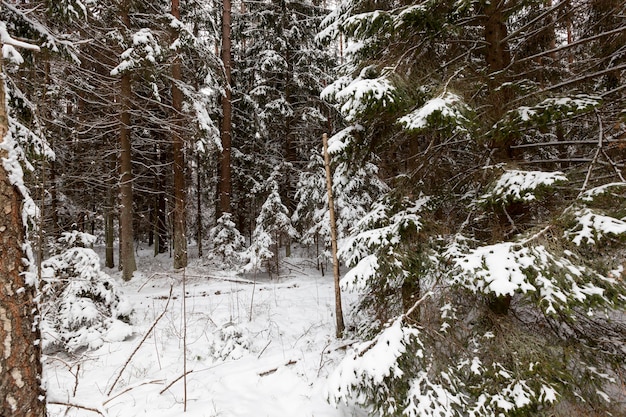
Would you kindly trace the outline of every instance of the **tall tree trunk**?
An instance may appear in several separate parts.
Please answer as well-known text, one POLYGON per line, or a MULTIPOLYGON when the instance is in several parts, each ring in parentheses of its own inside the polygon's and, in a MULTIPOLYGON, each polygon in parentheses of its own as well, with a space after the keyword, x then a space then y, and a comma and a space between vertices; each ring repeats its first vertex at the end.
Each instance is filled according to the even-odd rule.
MULTIPOLYGON (((38 326, 34 326, 36 307, 34 300, 35 288, 25 283, 23 260, 26 256, 23 250, 25 236, 21 210, 22 198, 20 192, 11 182, 4 166, 0 163, 0 240, 0 415, 16 417, 46 417, 46 407, 41 386, 41 377, 40 346, 37 342, 40 338, 38 326)), ((2 143, 8 131, 8 117, 5 105, 5 96, 2 60, 0 55, 0 143, 2 143)), ((0 160, 8 156, 6 150, 0 150, 0 160)))
POLYGON ((332 179, 330 167, 330 158, 328 152, 328 145, 327 134, 323 134, 323 149, 325 165, 327 191, 328 197, 330 223, 331 243, 331 249, 333 261, 333 267, 335 290, 335 303, 336 325, 336 338, 342 338, 345 327, 343 318, 339 272, 339 263, 337 255, 337 237, 334 204, 332 192, 332 179))
MULTIPOLYGON (((121 252, 120 263, 122 267, 122 276, 124 280, 130 280, 133 274, 136 270, 136 264, 133 245, 134 241, 133 222, 133 187, 131 141, 130 122, 131 124, 131 102, 132 94, 130 73, 122 73, 121 80, 121 102, 122 106, 120 132, 120 176, 121 180, 120 189, 120 244, 121 252)), ((130 26, 129 7, 129 2, 126 1, 121 4, 120 17, 128 30, 130 26)))
POLYGON ((219 201, 219 214, 227 213, 231 213, 231 196, 232 190, 231 167, 232 125, 232 102, 231 79, 231 0, 224 0, 223 4, 222 25, 222 47, 221 51, 223 64, 225 73, 225 93, 222 99, 222 109, 223 113, 221 130, 222 142, 222 152, 220 162, 219 201))
MULTIPOLYGON (((177 54, 172 65, 172 104, 174 111, 173 145, 174 195, 175 204, 174 209, 173 239, 174 249, 174 268, 177 269, 186 267, 188 262, 187 255, 186 226, 186 210, 185 206, 186 198, 184 164, 185 166, 184 149, 184 142, 179 129, 181 122, 182 104, 183 98, 182 93, 177 84, 182 79, 181 70, 181 63, 180 58, 177 54)), ((171 14, 180 21, 180 9, 179 0, 172 0, 171 14)))
POLYGON ((202 209, 201 200, 202 202, 201 195, 202 185, 200 168, 201 160, 199 153, 197 156, 197 171, 196 175, 197 179, 197 191, 196 195, 197 199, 197 234, 198 256, 200 259, 203 255, 203 247, 202 243, 203 237, 202 209))
POLYGON ((167 211, 165 195, 166 197, 166 178, 163 172, 163 167, 167 165, 168 161, 167 156, 167 152, 158 143, 156 146, 156 153, 161 166, 158 170, 155 180, 156 184, 157 193, 155 196, 155 207, 156 215, 154 227, 155 239, 154 256, 167 251, 168 245, 168 236, 166 220, 166 213, 167 211))
MULTIPOLYGON (((484 26, 485 56, 488 72, 487 84, 489 91, 489 102, 490 110, 487 115, 494 123, 502 118, 507 109, 506 107, 511 100, 513 94, 511 88, 503 85, 506 80, 504 71, 511 62, 510 52, 506 38, 508 33, 504 11, 505 6, 504 2, 494 1, 486 5, 484 11, 484 26)), ((512 158, 511 146, 512 138, 507 138, 491 145, 496 149, 496 157, 500 160, 508 160, 512 158)))
MULTIPOLYGON (((105 229, 105 266, 112 269, 115 265, 114 258, 114 216, 115 196, 114 192, 115 188, 115 184, 109 184, 106 199, 106 206, 104 211, 105 229)), ((114 153, 111 154, 110 169, 112 173, 116 171, 116 158, 114 153)))
MULTIPOLYGON (((490 117, 495 122, 502 118, 513 95, 511 88, 503 85, 506 80, 504 71, 511 62, 510 52, 506 38, 508 34, 506 23, 506 17, 503 11, 506 6, 504 2, 492 1, 485 8, 484 36, 486 44, 485 57, 489 75, 488 85, 489 91, 489 104, 491 108, 490 117)), ((513 137, 506 137, 491 145, 496 151, 494 155, 498 162, 511 160, 513 155, 511 148, 513 137)), ((507 315, 512 297, 508 296, 494 296, 488 303, 491 310, 496 314, 507 315)), ((495 220, 497 223, 492 230, 493 239, 500 239, 500 230, 505 230, 508 225, 508 219, 503 216, 497 216, 495 220)))
POLYGON ((57 240, 61 234, 59 222, 58 207, 58 195, 57 191, 56 168, 56 164, 55 160, 50 160, 50 187, 49 191, 51 196, 51 206, 49 209, 51 213, 52 227, 52 236, 57 240))

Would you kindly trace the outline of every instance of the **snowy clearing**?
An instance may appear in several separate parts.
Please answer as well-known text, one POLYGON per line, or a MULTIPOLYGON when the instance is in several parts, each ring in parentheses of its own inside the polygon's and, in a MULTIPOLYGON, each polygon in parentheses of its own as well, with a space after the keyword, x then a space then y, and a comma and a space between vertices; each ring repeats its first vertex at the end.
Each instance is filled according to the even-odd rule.
MULTIPOLYGON (((186 269, 187 416, 228 416, 317 417, 366 416, 364 411, 340 405, 336 408, 327 403, 326 379, 345 352, 346 341, 334 339, 334 305, 333 278, 305 265, 306 261, 291 257, 281 278, 270 280, 267 274, 258 274, 256 285, 252 274, 243 277, 195 265, 186 269)), ((102 347, 72 357, 62 353, 44 356, 44 380, 47 388, 50 416, 139 416, 162 417, 184 415, 184 331, 182 274, 167 269, 171 261, 167 256, 152 257, 149 251, 142 251, 138 257, 140 270, 130 282, 123 284, 117 269, 105 270, 119 282, 134 308, 133 323, 135 333, 132 338, 119 342, 106 342, 102 347)))

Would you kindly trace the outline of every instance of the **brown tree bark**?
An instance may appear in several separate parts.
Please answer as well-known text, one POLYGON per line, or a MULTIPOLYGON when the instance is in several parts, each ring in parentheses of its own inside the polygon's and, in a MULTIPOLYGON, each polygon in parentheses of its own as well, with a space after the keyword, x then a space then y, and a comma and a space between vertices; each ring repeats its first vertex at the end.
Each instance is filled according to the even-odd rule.
POLYGON ((196 176, 197 182, 196 203, 197 217, 197 234, 198 256, 201 259, 203 255, 203 246, 202 242, 203 238, 203 233, 202 210, 201 197, 202 183, 200 169, 201 163, 201 159, 199 155, 197 157, 197 172, 196 176))
MULTIPOLYGON (((182 105, 183 99, 182 93, 177 84, 182 79, 180 58, 177 54, 172 65, 172 104, 174 111, 173 146, 174 193, 175 207, 174 205, 173 234, 174 256, 174 268, 177 269, 186 267, 188 262, 187 255, 186 226, 186 198, 184 166, 185 166, 184 149, 184 142, 179 130, 181 122, 182 105)), ((172 0, 171 13, 176 19, 180 19, 180 9, 179 0, 172 0)))
MULTIPOLYGON (((133 184, 132 165, 131 142, 131 133, 130 129, 131 121, 131 101, 132 97, 131 78, 130 73, 124 72, 121 77, 121 103, 120 148, 120 176, 121 178, 120 189, 120 262, 122 269, 122 278, 129 281, 137 268, 134 254, 133 209, 133 184)), ((130 26, 129 5, 129 1, 125 1, 121 3, 120 12, 120 16, 127 30, 130 26)))
MULTIPOLYGON (((490 109, 487 116, 495 122, 502 118, 512 97, 511 89, 502 85, 506 80, 505 70, 511 62, 511 57, 507 39, 508 32, 504 10, 508 7, 505 1, 495 1, 487 4, 484 9, 484 24, 485 58, 488 71, 487 85, 489 90, 488 104, 490 109)), ((499 143, 493 143, 492 147, 496 150, 495 157, 499 160, 510 160, 512 156, 511 146, 513 138, 500 138, 499 143)))
MULTIPOLYGON (((35 287, 25 284, 23 259, 25 255, 22 248, 25 238, 21 209, 22 199, 20 191, 10 182, 7 172, 0 163, 0 352, 0 415, 16 417, 46 417, 46 406, 40 380, 41 374, 40 350, 38 341, 40 337, 38 328, 35 324, 36 303, 34 301, 35 287)), ((5 105, 4 77, 2 78, 2 58, 0 55, 0 143, 2 143, 8 130, 8 117, 5 105)), ((0 150, 0 160, 7 157, 6 151, 0 150)))
POLYGON ((222 152, 220 160, 219 199, 219 214, 226 213, 231 213, 231 197, 232 189, 231 166, 232 126, 232 102, 231 79, 231 0, 224 0, 223 4, 222 25, 222 42, 221 55, 224 68, 225 82, 225 92, 222 98, 222 109, 223 113, 221 129, 222 145, 222 152))

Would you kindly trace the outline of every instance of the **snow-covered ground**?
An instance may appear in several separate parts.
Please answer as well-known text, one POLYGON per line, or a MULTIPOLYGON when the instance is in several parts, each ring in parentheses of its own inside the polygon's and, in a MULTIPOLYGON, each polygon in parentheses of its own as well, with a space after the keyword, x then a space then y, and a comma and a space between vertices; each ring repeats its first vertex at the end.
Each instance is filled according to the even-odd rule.
POLYGON ((108 342, 98 349, 71 356, 62 353, 44 357, 44 382, 47 388, 50 417, 75 416, 163 417, 187 415, 191 417, 265 417, 329 417, 366 416, 366 412, 345 406, 333 407, 326 402, 325 381, 343 355, 346 342, 334 338, 334 296, 332 275, 323 276, 303 259, 290 258, 280 278, 271 280, 265 275, 258 275, 254 284, 254 275, 239 276, 204 267, 196 261, 185 271, 186 297, 183 305, 183 275, 170 270, 171 260, 166 256, 152 257, 148 250, 138 257, 139 271, 131 282, 122 284, 118 270, 107 270, 120 284, 134 308, 133 323, 134 337, 120 342, 108 342), (183 375, 186 368, 186 413, 184 414, 185 385, 183 375), (187 344, 185 369, 184 348, 187 344))

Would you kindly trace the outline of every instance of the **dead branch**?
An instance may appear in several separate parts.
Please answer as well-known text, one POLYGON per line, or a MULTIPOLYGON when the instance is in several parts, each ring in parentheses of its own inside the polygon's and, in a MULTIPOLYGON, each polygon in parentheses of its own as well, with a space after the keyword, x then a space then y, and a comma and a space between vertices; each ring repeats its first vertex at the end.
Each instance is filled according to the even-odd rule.
POLYGON ((120 370, 112 385, 107 394, 109 396, 110 396, 115 386, 119 380, 123 372, 134 356, 138 351, 144 342, 150 334, 153 331, 157 324, 165 314, 172 297, 173 287, 171 284, 168 298, 165 306, 162 312, 155 320, 152 325, 139 343, 128 358, 123 366, 120 370))
POLYGON ((103 405, 105 405, 111 401, 128 392, 132 390, 141 386, 152 384, 160 384, 164 383, 164 380, 150 380, 152 381, 141 382, 141 383, 126 387, 126 388, 115 395, 106 399, 107 400, 103 401, 103 405))
POLYGON ((177 382, 184 377, 189 374, 193 372, 193 370, 188 370, 190 371, 185 372, 181 375, 175 379, 162 390, 158 393, 161 395, 177 382))
MULTIPOLYGON (((266 376, 274 373, 280 368, 278 367, 270 369, 269 370, 258 373, 259 376, 266 376)), ((295 364, 299 361, 295 360, 289 360, 288 362, 283 365, 283 366, 287 366, 295 364)))
POLYGON ((93 412, 98 414, 104 417, 107 417, 107 413, 99 409, 81 405, 73 403, 68 402, 54 401, 50 401, 46 403, 49 405, 59 405, 64 406, 70 408, 75 408, 93 412))

